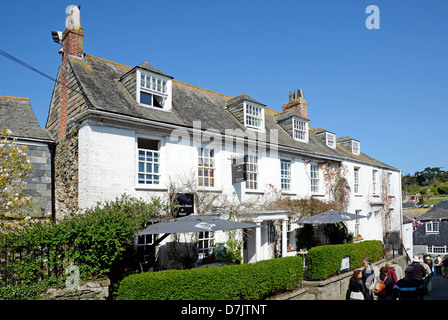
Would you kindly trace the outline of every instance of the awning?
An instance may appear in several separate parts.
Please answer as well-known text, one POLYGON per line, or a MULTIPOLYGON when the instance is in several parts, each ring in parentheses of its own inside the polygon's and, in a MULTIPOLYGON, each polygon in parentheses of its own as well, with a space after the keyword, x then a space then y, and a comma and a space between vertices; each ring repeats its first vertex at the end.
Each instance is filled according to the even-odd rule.
POLYGON ((199 232, 207 231, 228 230, 233 229, 256 228, 262 226, 254 224, 220 219, 216 217, 192 215, 189 216, 178 218, 164 222, 161 222, 149 225, 140 232, 138 233, 139 235, 150 234, 167 234, 176 233, 199 232))
POLYGON ((365 218, 367 216, 353 214, 345 212, 339 211, 330 210, 325 212, 302 219, 296 222, 302 224, 329 224, 360 219, 365 218))

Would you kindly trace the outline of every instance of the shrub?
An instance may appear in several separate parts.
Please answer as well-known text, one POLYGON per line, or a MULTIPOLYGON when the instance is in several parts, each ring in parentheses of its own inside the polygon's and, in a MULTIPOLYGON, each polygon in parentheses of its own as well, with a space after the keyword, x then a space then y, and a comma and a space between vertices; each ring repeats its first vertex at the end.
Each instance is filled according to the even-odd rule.
MULTIPOLYGON (((91 209, 56 223, 37 223, 23 231, 7 234, 0 237, 0 244, 1 252, 8 252, 8 262, 0 267, 0 271, 7 269, 13 276, 14 282, 26 284, 49 278, 53 279, 65 277, 65 269, 70 263, 74 263, 79 269, 81 278, 87 279, 107 275, 115 263, 121 260, 127 248, 131 245, 134 234, 153 216, 162 204, 156 199, 149 203, 128 196, 124 196, 115 200, 98 205, 91 209)), ((7 284, 4 280, 3 285, 7 284)))
POLYGON ((119 287, 116 299, 121 300, 247 300, 263 299, 274 294, 294 289, 303 279, 303 262, 301 257, 286 257, 277 259, 262 261, 253 264, 233 265, 218 267, 199 268, 187 270, 171 270, 143 273, 131 275, 123 279, 119 287))
POLYGON ((309 250, 307 256, 307 263, 308 271, 307 276, 312 280, 323 280, 339 273, 341 266, 341 260, 346 257, 349 257, 350 261, 350 271, 363 266, 362 258, 368 257, 370 261, 377 261, 383 257, 382 241, 365 241, 360 243, 345 244, 339 245, 330 245, 315 247, 309 250))

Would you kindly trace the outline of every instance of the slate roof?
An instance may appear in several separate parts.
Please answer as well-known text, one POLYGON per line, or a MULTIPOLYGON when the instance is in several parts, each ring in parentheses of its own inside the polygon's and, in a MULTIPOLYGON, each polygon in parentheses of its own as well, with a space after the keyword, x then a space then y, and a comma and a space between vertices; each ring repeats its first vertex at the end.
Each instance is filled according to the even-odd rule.
MULTIPOLYGON (((262 104, 245 94, 234 97, 212 91, 179 81, 173 79, 172 98, 172 111, 168 112, 140 106, 125 87, 120 80, 123 76, 134 68, 85 54, 83 59, 72 58, 69 60, 75 75, 87 98, 89 108, 144 119, 188 127, 193 127, 193 121, 201 121, 202 130, 215 129, 224 134, 226 129, 241 129, 244 133, 247 129, 225 107, 244 99, 262 104)), ((339 144, 336 149, 330 148, 316 136, 316 128, 310 127, 309 133, 309 143, 303 143, 295 140, 277 123, 276 116, 281 113, 266 107, 265 112, 265 126, 267 134, 272 129, 278 129, 278 145, 293 148, 304 153, 324 157, 330 157, 342 160, 349 160, 361 162, 393 170, 398 170, 363 153, 356 155, 339 144)), ((145 61, 140 67, 168 76, 145 61)), ((271 135, 266 134, 267 142, 271 135)))
POLYGON ((53 140, 48 130, 40 127, 36 117, 32 109, 30 102, 28 98, 5 96, 0 96, 0 124, 3 120, 5 127, 12 131, 12 136, 18 138, 28 138, 42 140, 53 140))
POLYGON ((429 210, 427 212, 420 216, 420 220, 430 220, 435 219, 448 218, 448 201, 442 201, 429 210))

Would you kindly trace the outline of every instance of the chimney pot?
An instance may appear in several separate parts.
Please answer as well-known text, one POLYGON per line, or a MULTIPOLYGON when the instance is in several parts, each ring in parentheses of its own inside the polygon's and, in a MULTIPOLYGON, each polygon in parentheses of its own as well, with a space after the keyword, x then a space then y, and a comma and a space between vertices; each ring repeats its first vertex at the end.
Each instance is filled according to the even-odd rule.
POLYGON ((304 97, 303 91, 301 89, 297 89, 297 90, 290 91, 289 96, 289 102, 285 104, 282 106, 283 112, 287 112, 292 110, 296 112, 302 117, 306 119, 308 119, 307 101, 304 97))

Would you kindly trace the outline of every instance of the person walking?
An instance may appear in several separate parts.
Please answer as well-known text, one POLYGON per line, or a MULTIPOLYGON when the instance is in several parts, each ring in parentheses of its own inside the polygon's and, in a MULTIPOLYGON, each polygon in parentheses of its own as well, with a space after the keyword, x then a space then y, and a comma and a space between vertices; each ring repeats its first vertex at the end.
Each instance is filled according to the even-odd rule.
POLYGON ((387 275, 387 276, 391 278, 393 282, 393 287, 394 287, 398 280, 395 270, 392 266, 392 262, 388 261, 387 263, 386 261, 387 275))
POLYGON ((425 268, 426 272, 426 276, 424 278, 424 284, 425 294, 430 294, 432 286, 431 279, 433 275, 432 271, 432 267, 433 263, 430 257, 431 256, 427 256, 422 264, 425 268))
POLYGON ((434 260, 434 270, 435 276, 441 276, 442 274, 442 266, 443 260, 440 255, 434 260))
POLYGON ((403 278, 404 276, 403 270, 401 266, 400 266, 396 260, 395 260, 393 261, 392 262, 392 268, 393 268, 395 272, 397 277, 397 281, 403 278))
MULTIPOLYGON (((427 274, 425 267, 420 263, 420 259, 418 256, 414 256, 412 260, 412 263, 408 266, 412 266, 413 268, 413 278, 418 281, 422 284, 422 287, 424 284, 424 279, 426 276, 426 272, 427 274)), ((424 294, 424 290, 423 293, 419 298, 421 300, 423 300, 424 294)))
POLYGON ((400 300, 420 300, 420 297, 423 296, 423 284, 418 280, 414 279, 414 269, 412 266, 408 266, 405 270, 405 278, 398 280, 398 281, 393 290, 392 297, 393 300, 397 299, 400 300))
POLYGON ((442 263, 442 268, 443 278, 448 277, 448 255, 445 255, 442 263))
POLYGON ((378 300, 392 300, 392 296, 393 292, 394 284, 393 278, 387 275, 388 271, 388 267, 383 267, 380 269, 380 273, 378 277, 378 283, 382 283, 385 285, 385 289, 380 293, 376 294, 378 298, 378 300))
POLYGON ((355 270, 353 273, 352 277, 350 279, 348 289, 346 295, 346 300, 366 300, 366 288, 362 279, 362 271, 360 270, 355 270))
POLYGON ((373 292, 373 288, 375 279, 375 275, 373 267, 369 261, 368 257, 364 257, 363 260, 364 265, 364 269, 362 271, 362 279, 365 284, 366 288, 366 291, 365 300, 374 300, 373 292))

